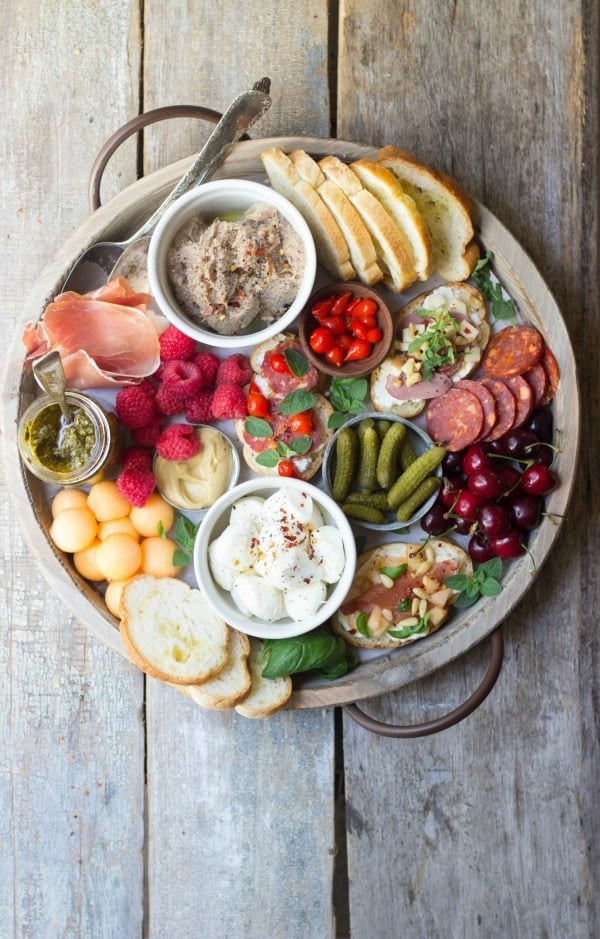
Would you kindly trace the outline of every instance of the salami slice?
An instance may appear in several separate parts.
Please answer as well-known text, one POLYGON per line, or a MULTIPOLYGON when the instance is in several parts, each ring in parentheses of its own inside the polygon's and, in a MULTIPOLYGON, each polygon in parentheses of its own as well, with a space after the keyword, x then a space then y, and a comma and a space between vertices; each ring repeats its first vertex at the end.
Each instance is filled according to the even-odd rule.
POLYGON ((485 379, 481 382, 493 396, 496 402, 497 418, 496 424, 490 433, 483 438, 487 443, 493 441, 501 437, 511 429, 516 416, 516 401, 514 396, 510 389, 501 381, 490 379, 485 379))
POLYGON ((458 452, 469 446, 479 438, 484 422, 484 415, 482 407, 477 397, 469 391, 455 387, 451 389, 444 395, 431 401, 428 407, 426 418, 426 424, 428 433, 436 443, 441 444, 450 452, 458 452))
POLYGON ((495 399, 488 389, 480 381, 466 380, 461 380, 456 383, 456 387, 472 393, 477 397, 482 408, 484 416, 484 421, 481 433, 482 437, 486 436, 492 429, 495 425, 497 421, 497 412, 495 399))
POLYGON ((502 330, 492 336, 484 352, 481 365, 486 376, 497 379, 515 377, 523 374, 538 363, 542 357, 545 348, 544 341, 540 333, 535 328, 528 326, 513 326, 502 330))
POLYGON ((527 419, 531 413, 534 403, 534 395, 532 389, 524 377, 519 376, 514 378, 504 379, 503 383, 506 384, 513 394, 516 402, 516 415, 511 429, 514 429, 522 425, 527 419))
POLYGON ((560 373, 558 364, 554 355, 548 347, 545 347, 542 360, 542 365, 547 377, 547 388, 543 399, 539 404, 546 404, 550 402, 555 395, 560 381, 560 373))
POLYGON ((534 406, 540 404, 545 397, 548 386, 548 380, 542 364, 540 362, 522 376, 529 383, 534 395, 534 406))

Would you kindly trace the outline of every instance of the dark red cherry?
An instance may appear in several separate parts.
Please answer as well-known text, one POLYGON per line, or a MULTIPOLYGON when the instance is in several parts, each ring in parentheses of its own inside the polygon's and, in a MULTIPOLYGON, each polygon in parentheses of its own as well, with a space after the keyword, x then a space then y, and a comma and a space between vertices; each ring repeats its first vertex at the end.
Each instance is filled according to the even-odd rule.
POLYGON ((501 476, 493 470, 485 470, 469 476, 467 483, 469 491, 486 499, 494 500, 503 494, 505 490, 505 483, 501 476))
POLYGON ((488 539, 479 533, 475 533, 470 539, 468 545, 468 552, 472 559, 479 563, 484 563, 496 556, 488 539))
POLYGON ((459 477, 451 476, 444 479, 443 485, 438 497, 439 501, 446 507, 452 507, 463 486, 462 480, 459 477))
POLYGON ((502 456, 507 456, 506 443, 506 435, 496 440, 485 444, 488 453, 501 455, 502 456))
POLYGON ((546 408, 535 408, 523 426, 534 433, 538 439, 548 443, 552 441, 553 431, 553 423, 552 412, 546 408))
POLYGON ((491 540, 491 546, 495 554, 499 557, 505 559, 515 558, 520 556, 526 552, 522 541, 522 534, 514 528, 503 535, 491 540))
POLYGON ((473 526, 477 526, 477 522, 472 519, 469 519, 460 517, 458 518, 454 518, 450 520, 456 527, 457 532, 463 535, 467 535, 471 534, 471 530, 473 526))
POLYGON ((555 457, 555 453, 553 448, 542 443, 531 448, 529 454, 534 460, 536 464, 542 464, 548 467, 550 467, 553 462, 555 457))
POLYGON ((556 477, 547 466, 540 464, 535 464, 525 470, 523 474, 521 483, 523 491, 530 495, 541 497, 545 495, 554 489, 556 482, 556 477))
POLYGON ((469 476, 482 471, 494 469, 494 462, 483 447, 479 445, 473 445, 466 450, 462 461, 462 466, 463 472, 469 476))
POLYGON ((439 535, 448 530, 452 524, 452 520, 447 519, 445 515, 445 507, 440 503, 436 503, 423 517, 420 524, 423 531, 429 534, 435 535, 439 535))
POLYGON ((452 513, 462 518, 474 521, 480 506, 484 501, 484 497, 468 490, 462 490, 459 495, 452 513))
POLYGON ((504 490, 505 493, 512 490, 516 492, 520 490, 521 473, 514 467, 505 463, 504 465, 498 466, 496 472, 502 478, 505 487, 504 490))
POLYGON ((518 528, 525 530, 533 529, 539 525, 541 504, 538 499, 528 495, 521 494, 510 498, 508 502, 508 511, 513 522, 518 528))
POLYGON ((506 436, 506 446, 507 454, 516 459, 527 459, 532 458, 532 452, 528 448, 537 443, 539 439, 531 431, 520 428, 509 432, 506 436))
POLYGON ((462 463, 463 453, 462 452, 447 452, 442 462, 442 470, 445 475, 454 475, 460 473, 462 470, 462 463))
POLYGON ((506 507, 492 503, 486 503, 479 509, 478 518, 479 526, 483 534, 492 537, 498 537, 506 533, 511 527, 512 523, 510 513, 506 507))

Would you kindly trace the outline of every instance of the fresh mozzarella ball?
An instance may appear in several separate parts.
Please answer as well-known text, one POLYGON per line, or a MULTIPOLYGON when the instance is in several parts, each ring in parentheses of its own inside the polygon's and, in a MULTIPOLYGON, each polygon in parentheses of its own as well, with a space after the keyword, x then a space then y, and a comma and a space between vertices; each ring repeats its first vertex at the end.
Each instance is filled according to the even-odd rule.
POLYGON ((234 525, 229 525, 223 532, 209 547, 209 561, 212 574, 218 584, 225 590, 231 590, 235 577, 252 566, 254 551, 253 543, 256 536, 256 529, 250 520, 246 519, 234 525))
POLYGON ((277 620, 284 616, 283 597, 281 591, 265 583, 263 579, 252 573, 245 573, 236 577, 233 586, 232 596, 239 598, 247 613, 269 622, 277 620))
POLYGON ((310 523, 313 529, 319 528, 325 524, 323 516, 319 508, 313 503, 313 511, 311 516, 310 523))
POLYGON ((254 497, 250 496, 240 500, 231 507, 230 524, 236 524, 242 520, 248 519, 260 528, 264 520, 264 512, 263 508, 265 500, 260 497, 254 497))
POLYGON ((313 501, 308 492, 304 492, 286 488, 282 488, 266 499, 263 508, 264 518, 270 518, 279 523, 284 522, 291 516, 304 526, 310 522, 313 512, 313 501))
POLYGON ((310 583, 299 586, 286 590, 284 596, 285 610, 289 617, 298 622, 307 619, 316 614, 320 606, 325 602, 326 596, 326 588, 323 581, 318 580, 310 583))
POLYGON ((276 553, 267 566, 265 572, 262 576, 266 583, 284 590, 301 584, 306 581, 319 580, 321 576, 321 571, 319 565, 308 557, 305 551, 299 548, 290 548, 276 553))
POLYGON ((340 578, 343 572, 345 564, 345 555, 342 536, 334 526, 325 525, 315 530, 311 535, 311 549, 310 554, 320 567, 320 577, 327 583, 336 583, 340 578))

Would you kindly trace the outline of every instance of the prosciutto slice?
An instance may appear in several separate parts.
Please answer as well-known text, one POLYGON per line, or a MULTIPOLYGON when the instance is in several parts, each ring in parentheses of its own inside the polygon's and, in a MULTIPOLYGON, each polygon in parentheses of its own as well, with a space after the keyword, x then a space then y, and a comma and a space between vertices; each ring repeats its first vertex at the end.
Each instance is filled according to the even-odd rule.
POLYGON ((117 387, 139 383, 145 377, 153 373, 160 365, 158 334, 157 329, 147 310, 152 299, 149 294, 135 292, 124 278, 118 278, 98 290, 82 295, 72 292, 61 294, 47 307, 38 325, 28 323, 24 329, 23 340, 28 353, 26 364, 51 350, 59 350, 68 386, 72 389, 117 387))
MULTIPOLYGON (((369 613, 377 606, 394 610, 401 601, 412 596, 414 587, 422 587, 424 579, 407 571, 395 579, 393 587, 389 588, 381 584, 375 584, 360 595, 344 603, 341 609, 343 614, 348 615, 359 611, 369 613)), ((427 575, 442 582, 448 577, 456 573, 458 569, 458 563, 450 559, 436 562, 429 571, 427 575)))
POLYGON ((400 401, 407 400, 422 400, 438 397, 446 393, 452 385, 452 378, 448 375, 440 371, 435 373, 430 381, 423 381, 419 382, 415 385, 408 387, 399 377, 389 376, 386 382, 386 390, 393 397, 400 401))

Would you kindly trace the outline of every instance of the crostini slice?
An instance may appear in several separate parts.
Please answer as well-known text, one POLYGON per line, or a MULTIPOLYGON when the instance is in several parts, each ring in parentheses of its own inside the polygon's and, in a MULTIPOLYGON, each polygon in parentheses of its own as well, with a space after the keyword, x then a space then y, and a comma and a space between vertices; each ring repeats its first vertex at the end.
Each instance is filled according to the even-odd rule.
POLYGON ((185 689, 192 699, 203 708, 215 710, 226 710, 232 708, 246 697, 250 690, 251 684, 251 677, 248 665, 248 659, 250 652, 250 645, 248 637, 244 634, 230 627, 228 643, 228 659, 226 664, 220 672, 214 677, 205 682, 200 686, 190 685, 185 689))
POLYGON ((262 718, 270 716, 284 707, 292 692, 292 682, 289 676, 273 679, 263 678, 262 671, 263 665, 260 660, 263 647, 263 643, 258 640, 250 638, 250 654, 248 662, 251 676, 251 687, 250 691, 243 701, 235 706, 236 713, 247 718, 262 718))

